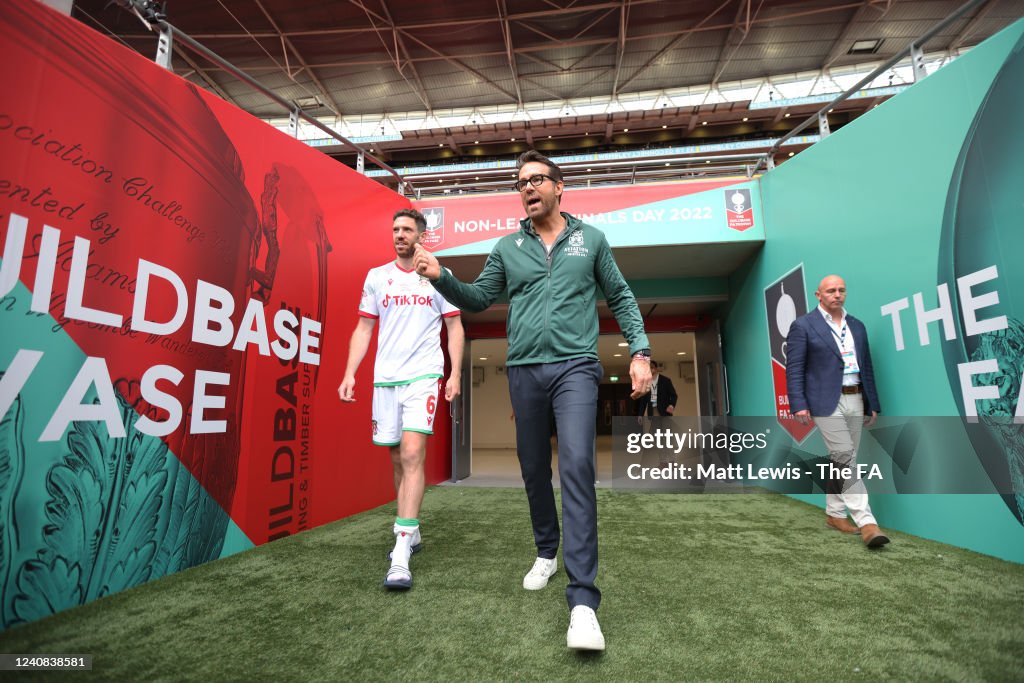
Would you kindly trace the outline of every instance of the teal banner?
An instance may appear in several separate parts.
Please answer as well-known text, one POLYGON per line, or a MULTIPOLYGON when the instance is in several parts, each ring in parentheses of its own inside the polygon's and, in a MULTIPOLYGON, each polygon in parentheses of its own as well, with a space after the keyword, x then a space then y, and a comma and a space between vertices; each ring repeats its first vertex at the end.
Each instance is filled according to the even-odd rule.
MULTIPOLYGON (((883 415, 959 416, 962 438, 932 441, 935 459, 998 481, 1024 481, 1024 443, 1004 419, 1022 418, 1021 382, 1024 370, 1024 278, 1018 262, 1024 251, 1024 138, 1017 123, 1024 103, 1024 21, 1019 21, 965 55, 767 174, 761 180, 768 240, 759 256, 731 279, 731 301, 724 327, 734 415, 765 415, 781 408, 777 377, 785 357, 775 328, 792 317, 777 309, 786 296, 775 290, 784 279, 786 294, 799 291, 807 298, 786 309, 814 310, 817 285, 829 273, 844 277, 847 289, 846 309, 867 326, 883 415)), ((1024 499, 1018 486, 997 494, 884 496, 871 504, 881 524, 1024 563, 1024 499)), ((824 452, 819 438, 803 445, 824 452)), ((821 505, 821 496, 807 498, 821 505)))

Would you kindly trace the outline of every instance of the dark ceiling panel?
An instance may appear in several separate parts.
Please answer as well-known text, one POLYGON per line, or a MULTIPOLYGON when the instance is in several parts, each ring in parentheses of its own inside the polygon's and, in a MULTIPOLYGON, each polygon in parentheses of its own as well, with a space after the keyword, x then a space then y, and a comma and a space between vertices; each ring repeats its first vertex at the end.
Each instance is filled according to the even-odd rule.
MULTIPOLYGON (((423 91, 482 105, 505 104, 517 98, 513 69, 520 75, 519 96, 528 99, 593 95, 704 84, 713 78, 739 80, 821 68, 827 62, 838 66, 866 60, 845 55, 857 36, 884 38, 876 60, 894 53, 960 4, 955 0, 903 0, 893 3, 817 0, 766 0, 751 3, 749 28, 745 0, 629 2, 626 25, 620 27, 623 5, 605 0, 579 0, 563 10, 547 0, 506 0, 504 4, 514 54, 509 61, 499 6, 467 0, 438 2, 305 0, 254 0, 246 2, 171 0, 168 12, 171 21, 225 58, 272 85, 287 67, 292 73, 307 65, 333 99, 353 102, 347 111, 372 114, 385 96, 364 98, 368 79, 387 84, 386 98, 419 102, 423 91), (620 38, 626 38, 620 55, 620 38)), ((943 49, 956 38, 961 45, 973 45, 1024 14, 1024 0, 992 0, 928 44, 931 49, 943 49), (961 33, 976 13, 982 15, 965 35, 961 33)), ((155 51, 155 42, 135 17, 106 0, 79 0, 74 15, 106 32, 112 32, 148 57, 155 51)), ((321 86, 309 79, 308 88, 317 92, 321 86)), ((209 66, 200 58, 192 59, 201 69, 209 66)))
MULTIPOLYGON (((309 112, 330 117, 332 101, 341 113, 355 115, 514 104, 635 93, 775 76, 784 81, 789 74, 882 61, 897 52, 963 3, 954 0, 751 0, 748 25, 747 0, 487 0, 168 0, 170 22, 290 101, 315 98, 326 105, 309 112), (875 55, 847 55, 854 40, 879 37, 883 42, 875 55), (512 42, 506 45, 505 26, 512 42)), ((259 117, 284 117, 281 107, 222 69, 178 45, 174 63, 177 72, 259 117)), ((1024 0, 989 0, 941 33, 925 47, 930 50, 973 46, 1024 15, 1024 0)), ((73 16, 152 59, 157 39, 135 17, 108 0, 76 0, 73 16)), ((530 122, 533 137, 584 151, 612 141, 603 137, 606 125, 644 117, 640 111, 530 122)), ((733 139, 751 134, 751 128, 728 127, 717 117, 705 130, 691 118, 692 106, 672 113, 675 139, 733 139)), ((487 158, 511 155, 510 138, 523 136, 525 125, 519 122, 463 130, 470 143, 480 137, 479 154, 487 158)), ((405 149, 441 155, 435 131, 384 145, 396 157, 405 149)), ((783 113, 746 111, 733 117, 733 125, 746 114, 761 121, 765 132, 778 124, 783 113)), ((653 137, 629 142, 638 145, 665 143, 653 137)), ((793 111, 793 123, 814 111, 793 111)))

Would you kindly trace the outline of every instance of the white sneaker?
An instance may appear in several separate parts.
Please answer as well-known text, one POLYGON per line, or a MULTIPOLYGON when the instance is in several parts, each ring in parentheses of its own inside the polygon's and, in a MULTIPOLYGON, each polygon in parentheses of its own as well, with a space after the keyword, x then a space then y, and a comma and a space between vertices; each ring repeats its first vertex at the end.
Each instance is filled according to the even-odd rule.
POLYGON ((567 634, 567 647, 576 650, 601 651, 605 650, 605 640, 600 628, 595 612, 592 608, 582 605, 577 605, 571 611, 569 628, 567 634))
POLYGON ((525 576, 523 580, 523 588, 527 590, 541 590, 548 584, 549 578, 557 572, 557 559, 547 559, 538 557, 530 571, 525 576))

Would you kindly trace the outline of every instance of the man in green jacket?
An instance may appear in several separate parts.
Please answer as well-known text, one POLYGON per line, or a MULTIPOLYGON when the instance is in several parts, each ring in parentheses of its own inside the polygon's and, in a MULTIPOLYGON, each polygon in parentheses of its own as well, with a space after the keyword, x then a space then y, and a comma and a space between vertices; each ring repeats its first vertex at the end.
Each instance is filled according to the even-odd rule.
POLYGON ((463 283, 442 268, 434 256, 418 245, 414 265, 448 301, 467 312, 486 310, 507 288, 511 304, 508 313, 508 381, 516 421, 517 451, 528 499, 538 556, 522 583, 526 590, 542 590, 557 569, 559 529, 552 485, 549 415, 554 412, 558 437, 564 538, 563 559, 569 578, 566 594, 571 613, 566 645, 577 650, 604 650, 605 641, 595 614, 602 596, 594 583, 598 567, 598 550, 594 457, 597 391, 603 372, 596 353, 599 328, 596 304, 599 285, 631 348, 630 374, 634 398, 651 390, 650 348, 636 300, 618 269, 604 234, 558 208, 564 185, 561 170, 549 159, 532 149, 519 157, 516 187, 527 215, 518 232, 502 237, 490 254, 480 275, 472 284, 463 283))

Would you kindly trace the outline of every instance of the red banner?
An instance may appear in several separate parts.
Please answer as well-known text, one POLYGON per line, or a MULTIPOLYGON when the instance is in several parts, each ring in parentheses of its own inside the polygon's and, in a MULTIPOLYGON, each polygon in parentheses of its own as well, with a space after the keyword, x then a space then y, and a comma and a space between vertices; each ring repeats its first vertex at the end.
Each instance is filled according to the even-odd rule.
MULTIPOLYGON (((40 3, 0 2, 1 71, 7 94, 0 109, 0 226, 5 244, 0 311, 7 340, 0 347, 0 367, 19 383, 6 417, 23 414, 24 490, 49 491, 56 467, 80 467, 83 433, 94 430, 94 456, 124 470, 123 491, 156 516, 164 507, 178 522, 153 522, 155 532, 199 514, 171 483, 175 458, 253 543, 260 543, 379 505, 393 498, 392 466, 385 450, 370 445, 373 348, 358 373, 357 404, 343 406, 337 397, 365 271, 393 259, 390 215, 409 201, 40 3), (139 443, 156 453, 147 478, 138 479, 139 443), (159 470, 162 489, 141 493, 159 470)), ((52 511, 44 498, 22 506, 24 552, 30 558, 52 511)), ((445 421, 430 444, 427 479, 432 484, 448 476, 450 442, 445 421)), ((224 526, 194 528, 209 546, 200 559, 213 559, 223 542, 224 526)))

